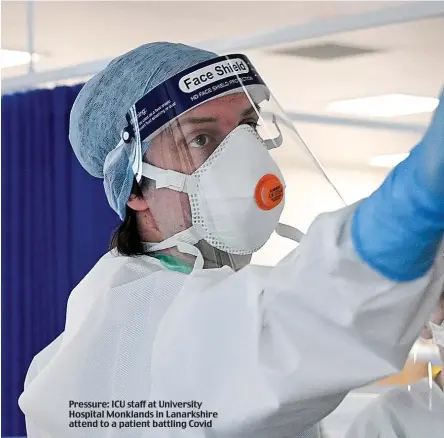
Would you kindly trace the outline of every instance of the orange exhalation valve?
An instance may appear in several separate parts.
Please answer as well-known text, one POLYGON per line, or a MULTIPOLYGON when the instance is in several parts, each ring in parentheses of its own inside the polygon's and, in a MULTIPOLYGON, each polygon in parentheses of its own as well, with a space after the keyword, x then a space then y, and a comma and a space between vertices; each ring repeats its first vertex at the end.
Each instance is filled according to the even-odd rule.
POLYGON ((267 174, 260 179, 256 187, 255 192, 255 199, 257 204, 260 209, 265 210, 270 210, 274 208, 280 204, 283 199, 284 195, 284 186, 276 175, 271 174, 267 174))

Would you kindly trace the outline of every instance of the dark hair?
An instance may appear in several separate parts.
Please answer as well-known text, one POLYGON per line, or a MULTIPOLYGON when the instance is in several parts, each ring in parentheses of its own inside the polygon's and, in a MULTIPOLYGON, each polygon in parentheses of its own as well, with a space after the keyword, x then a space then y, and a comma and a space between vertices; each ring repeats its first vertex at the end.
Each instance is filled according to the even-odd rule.
MULTIPOLYGON (((126 205, 126 211, 125 218, 119 226, 114 232, 111 240, 110 249, 116 249, 119 254, 127 256, 135 256, 144 254, 142 242, 138 227, 136 212, 126 205)), ((142 191, 136 180, 134 180, 131 192, 131 194, 139 197, 143 196, 142 191)))

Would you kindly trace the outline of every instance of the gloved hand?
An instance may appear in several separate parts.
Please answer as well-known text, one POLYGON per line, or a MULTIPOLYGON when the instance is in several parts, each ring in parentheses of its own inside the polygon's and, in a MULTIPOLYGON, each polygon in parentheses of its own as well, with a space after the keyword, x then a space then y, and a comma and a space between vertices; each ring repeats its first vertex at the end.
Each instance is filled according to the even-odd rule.
POLYGON ((394 281, 412 281, 425 275, 431 267, 436 257, 444 232, 444 88, 438 106, 423 140, 412 151, 406 160, 395 167, 378 190, 359 204, 355 211, 352 223, 352 239, 356 250, 363 261, 386 277, 394 281))

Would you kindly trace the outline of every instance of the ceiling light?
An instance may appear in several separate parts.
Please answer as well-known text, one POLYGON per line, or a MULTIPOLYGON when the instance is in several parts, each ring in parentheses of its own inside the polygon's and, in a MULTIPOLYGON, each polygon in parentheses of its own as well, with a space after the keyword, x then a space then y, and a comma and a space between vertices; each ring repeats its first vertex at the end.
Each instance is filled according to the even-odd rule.
MULTIPOLYGON (((13 50, 1 49, 0 66, 2 69, 21 65, 29 64, 31 60, 31 55, 29 52, 17 51, 13 50)), ((32 61, 36 62, 40 59, 39 55, 34 53, 32 56, 32 61)))
POLYGON ((351 114, 363 116, 390 117, 433 112, 438 105, 439 101, 437 98, 424 97, 402 94, 391 94, 385 95, 332 102, 328 107, 329 110, 345 114, 351 114))
POLYGON ((370 164, 371 166, 388 168, 392 168, 404 160, 408 157, 409 153, 405 153, 401 154, 394 154, 382 155, 374 157, 370 160, 370 164))

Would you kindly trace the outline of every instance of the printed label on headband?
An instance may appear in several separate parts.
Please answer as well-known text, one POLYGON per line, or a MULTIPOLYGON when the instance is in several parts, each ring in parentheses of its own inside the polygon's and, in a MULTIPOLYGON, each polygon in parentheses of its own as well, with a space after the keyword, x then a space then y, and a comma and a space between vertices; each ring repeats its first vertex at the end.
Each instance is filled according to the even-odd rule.
POLYGON ((228 60, 226 59, 222 61, 212 64, 182 77, 179 82, 179 86, 182 91, 186 93, 190 93, 219 80, 238 75, 248 73, 250 70, 246 62, 239 58, 236 58, 228 60))
POLYGON ((174 76, 158 86, 141 98, 135 105, 138 126, 141 140, 146 140, 166 124, 192 108, 220 95, 244 86, 257 85, 265 85, 263 81, 254 68, 248 58, 243 55, 229 55, 216 58, 197 65, 174 76))

